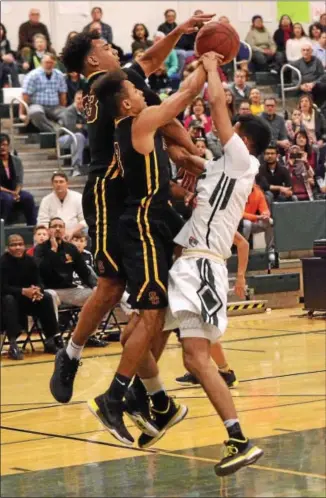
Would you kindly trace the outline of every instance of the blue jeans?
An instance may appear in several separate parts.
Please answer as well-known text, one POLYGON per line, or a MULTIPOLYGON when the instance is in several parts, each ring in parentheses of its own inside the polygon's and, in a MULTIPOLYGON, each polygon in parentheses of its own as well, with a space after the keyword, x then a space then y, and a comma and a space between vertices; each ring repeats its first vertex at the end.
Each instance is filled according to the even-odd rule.
POLYGON ((25 216, 27 225, 31 225, 32 226, 36 225, 36 209, 34 199, 31 193, 21 189, 20 194, 20 199, 17 203, 13 196, 6 192, 0 192, 0 216, 4 219, 5 223, 8 219, 14 207, 17 205, 21 208, 25 216))
POLYGON ((72 157, 71 161, 73 167, 77 167, 83 165, 83 152, 86 145, 88 145, 88 138, 84 136, 84 134, 77 132, 75 136, 77 140, 77 147, 76 147, 72 137, 69 134, 59 137, 59 143, 61 148, 65 148, 70 147, 72 157))

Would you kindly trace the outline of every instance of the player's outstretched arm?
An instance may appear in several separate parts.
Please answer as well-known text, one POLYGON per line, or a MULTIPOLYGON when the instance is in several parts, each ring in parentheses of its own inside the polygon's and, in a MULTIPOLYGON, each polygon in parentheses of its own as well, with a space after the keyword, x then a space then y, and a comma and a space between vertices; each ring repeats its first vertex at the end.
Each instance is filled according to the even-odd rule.
POLYGON ((132 135, 133 144, 138 153, 147 154, 153 150, 153 138, 156 131, 168 123, 190 104, 193 99, 199 92, 203 86, 206 80, 206 72, 201 64, 200 64, 193 73, 189 75, 179 88, 178 92, 169 97, 159 106, 154 106, 144 109, 134 121, 133 126, 132 135))
POLYGON ((204 14, 193 16, 185 22, 176 27, 171 33, 148 49, 139 61, 139 64, 142 68, 146 76, 148 76, 158 69, 164 62, 171 51, 175 46, 183 34, 189 34, 198 30, 197 24, 209 22, 216 14, 204 14))
POLYGON ((211 116, 221 142, 223 146, 228 142, 234 133, 230 119, 227 107, 224 88, 223 87, 218 73, 216 69, 218 61, 218 55, 212 52, 202 55, 202 62, 203 66, 207 72, 208 90, 208 98, 211 110, 211 116))

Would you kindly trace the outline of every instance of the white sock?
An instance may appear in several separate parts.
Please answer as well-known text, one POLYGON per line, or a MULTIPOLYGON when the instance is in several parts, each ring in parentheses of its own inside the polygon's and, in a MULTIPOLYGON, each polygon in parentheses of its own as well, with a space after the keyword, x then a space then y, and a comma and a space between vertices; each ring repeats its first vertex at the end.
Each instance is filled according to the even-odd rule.
POLYGON ((224 420, 224 425, 226 428, 227 429, 233 426, 234 424, 239 423, 239 419, 229 419, 225 421, 224 420))
POLYGON ((84 349, 84 345, 81 346, 77 345, 70 339, 67 346, 66 351, 67 354, 70 359, 74 359, 78 360, 81 358, 83 349, 84 349))
POLYGON ((142 382, 146 390, 149 395, 153 395, 158 392, 162 391, 166 391, 163 384, 158 374, 157 376, 152 378, 146 379, 141 379, 142 382))

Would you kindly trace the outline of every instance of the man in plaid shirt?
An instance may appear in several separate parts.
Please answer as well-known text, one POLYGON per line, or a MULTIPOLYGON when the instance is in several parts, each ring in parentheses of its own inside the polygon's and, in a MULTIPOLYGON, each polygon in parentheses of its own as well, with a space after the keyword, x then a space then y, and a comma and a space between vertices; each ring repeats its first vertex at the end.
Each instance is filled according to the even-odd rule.
POLYGON ((67 103, 67 87, 64 76, 60 71, 54 68, 56 60, 53 54, 48 53, 43 56, 41 66, 28 74, 24 81, 23 88, 23 99, 29 105, 28 114, 31 121, 41 132, 54 132, 54 127, 53 122, 61 122, 62 117, 67 103))

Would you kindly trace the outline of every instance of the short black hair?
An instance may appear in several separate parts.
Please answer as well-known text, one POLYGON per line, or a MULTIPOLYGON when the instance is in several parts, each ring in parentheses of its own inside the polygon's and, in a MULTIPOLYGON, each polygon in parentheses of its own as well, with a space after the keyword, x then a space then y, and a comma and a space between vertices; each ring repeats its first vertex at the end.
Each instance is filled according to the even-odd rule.
POLYGON ((147 40, 149 36, 149 32, 146 26, 142 23, 136 23, 133 28, 132 32, 132 36, 135 41, 139 40, 138 39, 136 35, 136 30, 138 26, 142 26, 144 28, 145 34, 145 39, 147 40))
POLYGON ((252 153, 257 156, 264 152, 268 145, 271 141, 271 131, 269 126, 261 117, 252 115, 241 115, 236 122, 240 122, 240 130, 246 137, 250 139, 252 146, 252 153))
POLYGON ((0 145, 3 142, 7 141, 8 143, 9 145, 10 143, 10 138, 8 134, 4 133, 0 133, 0 145))
POLYGON ((277 99, 273 96, 269 96, 271 97, 265 97, 264 102, 265 103, 269 100, 273 100, 275 104, 277 103, 277 99))
POLYGON ((99 10, 101 13, 102 15, 103 13, 102 8, 98 6, 96 6, 92 8, 91 13, 92 15, 95 10, 99 10))
POLYGON ((92 86, 92 89, 99 101, 105 105, 105 106, 110 112, 113 118, 119 117, 119 106, 121 97, 123 90, 122 82, 127 79, 127 75, 122 69, 118 69, 115 71, 109 72, 98 78, 92 86))
POLYGON ((176 11, 174 9, 170 8, 166 10, 165 9, 164 15, 165 17, 168 13, 169 12, 173 12, 176 16, 176 11))
POLYGON ((56 217, 51 218, 49 222, 49 228, 51 228, 52 223, 54 220, 58 220, 62 222, 65 227, 65 223, 63 219, 59 217, 56 216, 56 217))
POLYGON ((51 182, 52 184, 55 177, 59 177, 64 178, 68 183, 68 176, 63 172, 57 171, 53 173, 51 178, 51 182))
POLYGON ((83 32, 79 33, 72 38, 67 41, 66 45, 63 50, 62 55, 62 61, 64 65, 69 73, 73 72, 82 73, 84 68, 86 58, 92 47, 92 41, 96 39, 100 39, 100 34, 94 30, 90 32, 83 32))
POLYGON ((0 23, 0 25, 3 31, 3 40, 6 40, 7 36, 7 30, 4 24, 2 23, 0 23))
POLYGON ((266 148, 265 151, 269 149, 275 150, 277 153, 278 147, 277 149, 277 145, 275 141, 271 141, 266 148))
POLYGON ((25 241, 24 238, 21 234, 15 233, 16 234, 12 234, 8 236, 7 241, 7 246, 9 246, 11 242, 11 240, 15 238, 16 237, 18 237, 22 239, 25 245, 25 241))

